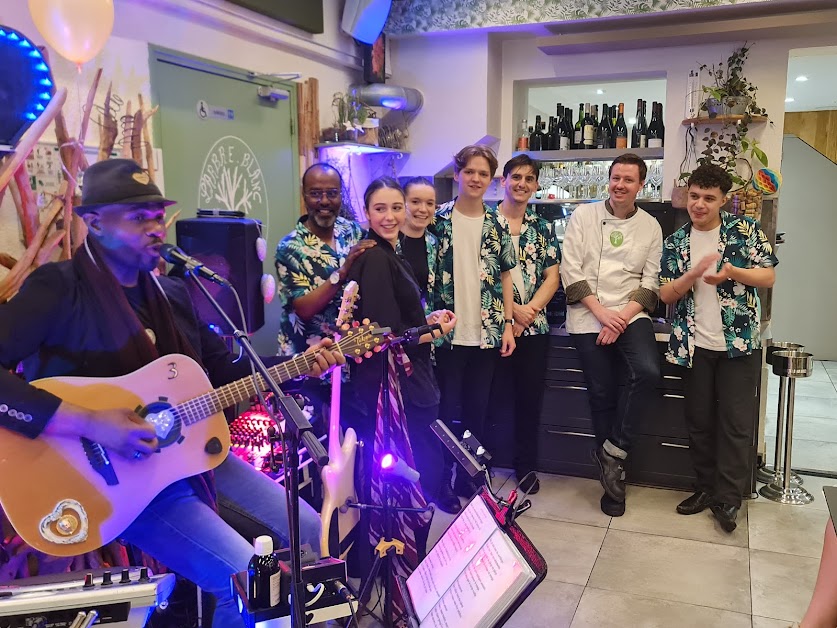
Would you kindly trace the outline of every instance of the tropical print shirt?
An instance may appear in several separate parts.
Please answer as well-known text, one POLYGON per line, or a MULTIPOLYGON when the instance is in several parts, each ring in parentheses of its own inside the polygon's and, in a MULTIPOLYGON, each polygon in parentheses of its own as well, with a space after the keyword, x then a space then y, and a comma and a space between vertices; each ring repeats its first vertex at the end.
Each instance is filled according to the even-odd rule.
MULTIPOLYGON (((425 230, 425 242, 428 270, 428 285, 423 288, 426 290, 427 298, 422 300, 422 304, 426 315, 429 315, 433 310, 433 302, 432 291, 435 281, 435 271, 437 244, 437 239, 429 230, 425 230)), ((400 239, 396 247, 396 251, 400 256, 402 253, 400 239)))
MULTIPOLYGON (((728 356, 732 358, 747 355, 760 348, 760 302, 756 288, 728 279, 716 287, 721 309, 721 315, 728 356)), ((717 267, 718 271, 727 261, 738 268, 772 267, 778 264, 769 241, 757 222, 749 218, 721 212, 722 221, 719 238, 719 252, 721 256, 717 267)), ((691 368, 695 344, 695 305, 694 294, 691 289, 684 297, 677 301, 667 355, 667 360, 672 363, 691 368)), ((662 284, 675 280, 691 269, 690 248, 691 222, 676 231, 665 240, 662 254, 660 280, 662 284)))
MULTIPOLYGON (((516 265, 517 261, 508 229, 500 223, 497 212, 484 203, 485 213, 481 240, 479 265, 481 285, 481 330, 480 349, 500 348, 505 322, 501 278, 501 273, 508 271, 516 265)), ((435 264, 435 281, 431 292, 433 299, 433 310, 446 309, 454 311, 454 263, 452 213, 456 199, 439 207, 433 225, 438 242, 435 264)), ((450 345, 456 329, 436 341, 437 345, 450 345)))
MULTIPOLYGON (((514 301, 518 304, 528 303, 543 283, 543 270, 560 263, 560 252, 551 223, 540 217, 532 206, 528 206, 521 226, 517 264, 521 267, 526 295, 520 295, 516 284, 514 288, 514 301)), ((550 333, 545 311, 543 310, 536 315, 534 322, 521 335, 526 336, 550 333)), ((499 211, 497 213, 500 224, 509 231, 508 221, 499 211)))
POLYGON ((341 295, 340 290, 325 309, 307 322, 297 316, 292 306, 294 300, 307 294, 327 281, 332 273, 342 266, 352 246, 362 239, 362 230, 357 223, 338 217, 334 227, 334 249, 309 230, 306 223, 308 216, 302 216, 294 230, 282 239, 276 250, 276 264, 278 279, 278 294, 283 305, 278 338, 279 355, 291 355, 304 351, 311 345, 316 344, 335 322, 338 314, 341 295))

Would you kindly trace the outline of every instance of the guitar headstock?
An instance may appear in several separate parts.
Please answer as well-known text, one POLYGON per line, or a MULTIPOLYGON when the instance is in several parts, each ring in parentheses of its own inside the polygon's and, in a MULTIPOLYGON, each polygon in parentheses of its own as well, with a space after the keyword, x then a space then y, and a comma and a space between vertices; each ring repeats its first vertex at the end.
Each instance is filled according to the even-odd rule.
POLYGON ((336 326, 339 330, 345 325, 351 322, 352 318, 352 312, 355 307, 357 299, 359 298, 359 287, 356 281, 350 281, 345 286, 343 292, 339 311, 336 322, 336 326))
POLYGON ((369 322, 367 318, 362 324, 349 327, 337 343, 342 353, 349 359, 353 359, 359 363, 364 358, 371 357, 373 353, 378 352, 386 347, 387 341, 391 334, 391 329, 387 327, 380 327, 377 323, 369 322))

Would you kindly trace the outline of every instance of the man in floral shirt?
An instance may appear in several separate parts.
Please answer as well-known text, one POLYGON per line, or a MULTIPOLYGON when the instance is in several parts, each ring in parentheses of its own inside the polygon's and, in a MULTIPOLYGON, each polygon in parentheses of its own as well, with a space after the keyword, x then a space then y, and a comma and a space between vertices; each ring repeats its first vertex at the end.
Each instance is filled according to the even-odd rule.
POLYGON ((497 207, 499 223, 508 230, 518 257, 518 264, 511 271, 514 289, 514 333, 517 345, 514 354, 507 360, 501 361, 494 379, 494 385, 506 387, 512 396, 514 408, 515 444, 514 468, 522 489, 533 495, 539 491, 539 482, 534 474, 537 449, 537 428, 543 397, 543 376, 546 366, 549 337, 549 328, 544 309, 558 289, 560 252, 550 223, 538 216, 533 207, 528 206, 529 200, 538 188, 539 164, 526 155, 518 155, 504 165, 502 182, 504 198, 497 207))
POLYGON ((304 351, 311 345, 316 344, 334 323, 338 314, 342 287, 352 263, 365 249, 375 245, 372 240, 363 240, 360 225, 339 216, 342 200, 342 180, 336 168, 324 163, 311 166, 304 174, 302 180, 302 192, 307 214, 300 218, 295 229, 282 240, 277 248, 275 261, 278 278, 278 293, 283 305, 278 341, 280 355, 291 355, 304 351))
POLYGON ((725 532, 732 532, 736 527, 736 519, 746 485, 753 438, 753 420, 761 360, 759 287, 771 287, 775 279, 774 267, 778 262, 764 233, 754 220, 720 211, 733 182, 728 173, 718 166, 706 165, 696 169, 689 178, 687 207, 691 221, 665 240, 661 264, 661 300, 677 305, 667 356, 668 361, 687 368, 685 378, 686 416, 690 439, 690 448, 696 475, 696 492, 676 507, 681 515, 697 514, 709 506, 725 532))
MULTIPOLYGON (((508 232, 499 222, 497 213, 484 204, 483 197, 498 165, 494 152, 488 147, 476 145, 463 148, 454 158, 454 178, 458 185, 458 197, 453 201, 441 206, 436 215, 435 229, 438 240, 435 275, 436 281, 433 289, 434 309, 449 309, 455 312, 458 322, 454 332, 445 336, 436 350, 437 374, 441 395, 440 418, 449 423, 460 416, 464 427, 480 438, 483 430, 494 369, 499 357, 511 355, 515 347, 513 328, 513 286, 510 270, 518 263, 508 232)), ((471 496, 474 487, 458 472, 456 488, 461 494, 471 496)))

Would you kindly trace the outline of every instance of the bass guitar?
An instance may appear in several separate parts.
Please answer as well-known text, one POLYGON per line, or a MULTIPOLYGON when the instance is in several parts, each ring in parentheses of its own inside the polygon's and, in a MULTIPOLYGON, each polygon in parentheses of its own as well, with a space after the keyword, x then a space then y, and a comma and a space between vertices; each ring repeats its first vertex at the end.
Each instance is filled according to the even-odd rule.
MULTIPOLYGON (((60 377, 37 380, 31 384, 66 401, 91 410, 132 408, 156 429, 159 451, 137 461, 110 454, 103 446, 87 439, 48 435, 30 439, 5 429, 0 436, 0 503, 17 533, 33 548, 58 557, 83 554, 107 544, 121 534, 163 489, 179 480, 211 470, 223 462, 230 448, 230 433, 222 410, 256 394, 256 381, 250 376, 214 390, 201 366, 185 355, 165 355, 132 373, 112 378, 60 377)), ((350 329, 335 345, 349 358, 358 360, 385 343, 388 329, 379 329, 372 324, 350 329)), ((269 369, 272 379, 283 382, 311 372, 316 354, 304 352, 269 369)), ((267 388, 259 376, 258 386, 267 388)))

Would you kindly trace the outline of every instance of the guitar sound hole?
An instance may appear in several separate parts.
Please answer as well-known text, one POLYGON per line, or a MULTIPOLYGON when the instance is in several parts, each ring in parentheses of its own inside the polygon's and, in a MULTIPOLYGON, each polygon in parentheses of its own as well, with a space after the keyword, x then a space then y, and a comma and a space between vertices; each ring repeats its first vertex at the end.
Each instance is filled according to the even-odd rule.
POLYGON ((182 424, 180 420, 172 410, 172 406, 164 401, 150 403, 137 413, 147 421, 147 422, 154 426, 160 448, 164 448, 183 440, 181 434, 182 424))

